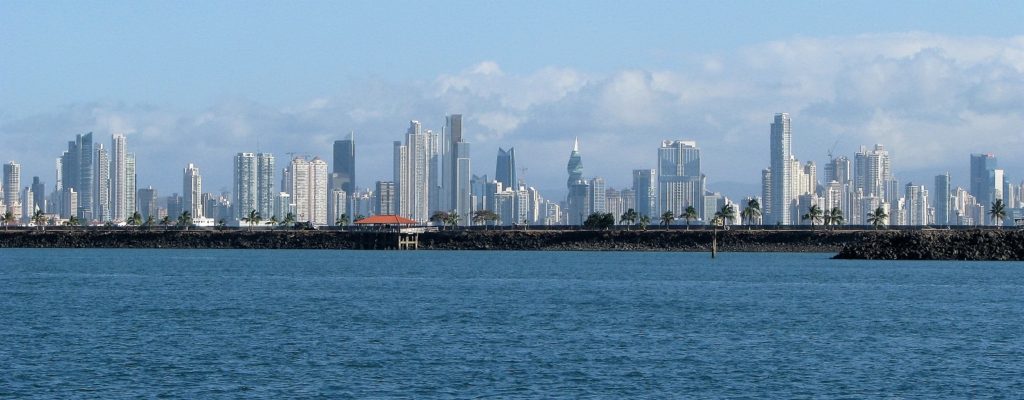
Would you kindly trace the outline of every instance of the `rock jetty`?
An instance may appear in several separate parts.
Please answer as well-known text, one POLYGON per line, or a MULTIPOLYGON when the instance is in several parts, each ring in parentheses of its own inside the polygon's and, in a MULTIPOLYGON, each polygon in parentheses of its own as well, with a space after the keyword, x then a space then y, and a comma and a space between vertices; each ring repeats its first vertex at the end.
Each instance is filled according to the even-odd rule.
POLYGON ((840 259, 899 260, 982 260, 1005 261, 1024 261, 1024 229, 1004 230, 987 230, 925 230, 903 231, 880 231, 871 235, 866 235, 860 240, 852 242, 843 248, 834 258, 840 259))

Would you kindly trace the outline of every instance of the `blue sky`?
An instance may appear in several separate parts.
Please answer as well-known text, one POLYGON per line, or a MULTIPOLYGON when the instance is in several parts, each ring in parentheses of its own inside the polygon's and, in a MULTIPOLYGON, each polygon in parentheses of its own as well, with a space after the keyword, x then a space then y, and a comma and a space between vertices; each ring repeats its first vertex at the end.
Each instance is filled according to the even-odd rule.
POLYGON ((166 192, 181 190, 177 171, 190 161, 205 167, 209 191, 230 186, 230 154, 253 149, 257 140, 270 152, 301 151, 329 158, 326 144, 354 129, 359 140, 360 187, 388 177, 389 143, 400 138, 409 119, 423 120, 425 127, 439 130, 445 113, 465 113, 473 144, 474 170, 492 175, 497 147, 515 146, 531 183, 542 189, 560 190, 571 137, 581 136, 587 176, 602 175, 615 187, 627 186, 630 168, 653 167, 655 150, 661 139, 696 139, 703 149, 708 180, 755 185, 767 158, 768 123, 774 111, 793 112, 796 156, 822 163, 826 149, 838 140, 837 153, 849 154, 859 146, 882 142, 894 151, 894 169, 910 180, 946 171, 965 173, 969 151, 995 151, 1012 177, 1022 178, 1024 96, 1015 93, 1024 87, 1024 2, 847 1, 833 2, 569 2, 212 2, 4 1, 0 15, 0 135, 21 139, 0 149, 0 157, 21 161, 26 175, 39 175, 52 184, 52 162, 73 134, 92 130, 105 139, 112 133, 128 133, 130 146, 140 154, 140 185, 154 185, 166 192), (955 146, 949 142, 972 135, 986 140, 955 146), (169 155, 167 147, 192 143, 169 155))

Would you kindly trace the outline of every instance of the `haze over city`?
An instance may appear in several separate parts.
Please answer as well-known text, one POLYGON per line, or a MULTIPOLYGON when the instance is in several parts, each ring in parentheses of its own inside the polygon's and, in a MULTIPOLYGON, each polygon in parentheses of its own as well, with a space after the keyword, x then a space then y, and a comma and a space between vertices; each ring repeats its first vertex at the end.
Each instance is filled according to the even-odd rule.
POLYGON ((476 174, 493 174, 497 148, 515 147, 520 177, 553 199, 565 198, 565 162, 578 135, 587 177, 602 176, 610 187, 629 188, 633 168, 654 168, 661 140, 693 140, 700 146, 708 188, 738 198, 759 193, 761 170, 769 165, 768 128, 776 111, 792 116, 793 152, 800 160, 825 164, 828 151, 850 157, 861 146, 886 145, 900 181, 930 184, 935 175, 949 171, 954 185, 967 186, 970 153, 995 153, 1002 168, 1019 181, 1024 164, 1024 38, 1020 28, 1024 7, 1020 2, 967 3, 881 2, 788 6, 741 2, 708 4, 606 3, 317 3, 289 5, 233 3, 58 3, 6 2, 0 20, 0 132, 5 140, 0 159, 19 161, 24 175, 53 183, 54 163, 74 135, 93 131, 102 144, 113 134, 125 134, 136 157, 139 187, 152 185, 167 194, 181 190, 181 169, 191 162, 203 168, 206 191, 231 188, 233 154, 246 151, 307 154, 331 159, 331 144, 354 131, 358 146, 359 188, 392 178, 392 142, 402 139, 410 120, 419 120, 425 129, 442 130, 445 115, 462 114, 476 174))

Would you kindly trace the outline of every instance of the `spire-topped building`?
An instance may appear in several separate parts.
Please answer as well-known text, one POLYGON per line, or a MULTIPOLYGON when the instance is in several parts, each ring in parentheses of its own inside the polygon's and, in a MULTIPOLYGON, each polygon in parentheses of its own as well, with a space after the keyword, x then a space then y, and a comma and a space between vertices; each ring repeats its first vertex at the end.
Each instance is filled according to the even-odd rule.
POLYGON ((573 147, 567 165, 568 178, 567 183, 568 192, 567 201, 568 222, 572 225, 580 225, 590 213, 588 197, 589 193, 589 184, 583 177, 583 165, 579 150, 578 136, 574 141, 573 147))

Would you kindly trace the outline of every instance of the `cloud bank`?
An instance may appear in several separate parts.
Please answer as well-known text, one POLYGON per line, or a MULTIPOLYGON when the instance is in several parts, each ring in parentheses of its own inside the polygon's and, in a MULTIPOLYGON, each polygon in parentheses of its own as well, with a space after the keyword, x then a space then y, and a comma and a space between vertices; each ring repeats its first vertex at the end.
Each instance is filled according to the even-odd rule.
POLYGON ((140 186, 154 185, 166 193, 180 191, 180 170, 191 161, 201 167, 208 192, 230 187, 232 154, 260 149, 276 153, 282 166, 287 153, 318 155, 330 161, 331 142, 356 132, 359 186, 368 187, 377 179, 391 179, 391 141, 400 140, 410 119, 420 120, 424 127, 440 131, 445 113, 465 114, 466 133, 472 143, 474 173, 493 175, 496 147, 516 146, 524 178, 554 199, 562 195, 566 162, 573 138, 579 135, 586 176, 602 176, 614 187, 629 186, 632 168, 654 168, 657 147, 662 139, 695 139, 703 151, 703 167, 711 183, 729 181, 757 185, 761 169, 768 165, 768 131, 773 112, 789 112, 793 120, 794 150, 798 158, 823 163, 827 150, 837 143, 835 153, 851 155, 861 145, 884 144, 892 151, 894 171, 905 181, 950 170, 957 181, 965 182, 969 152, 994 152, 1014 180, 1024 176, 1024 38, 958 37, 921 33, 805 38, 763 43, 724 53, 688 55, 678 67, 656 70, 634 69, 602 74, 559 65, 522 73, 505 72, 497 62, 485 61, 426 81, 398 82, 371 80, 351 83, 344 92, 283 107, 270 107, 255 99, 232 99, 197 112, 145 105, 102 102, 68 105, 34 116, 0 119, 0 128, 6 143, 0 155, 21 162, 25 176, 38 175, 52 185, 53 163, 76 133, 94 131, 104 144, 112 133, 127 133, 131 150, 137 153, 140 186))

